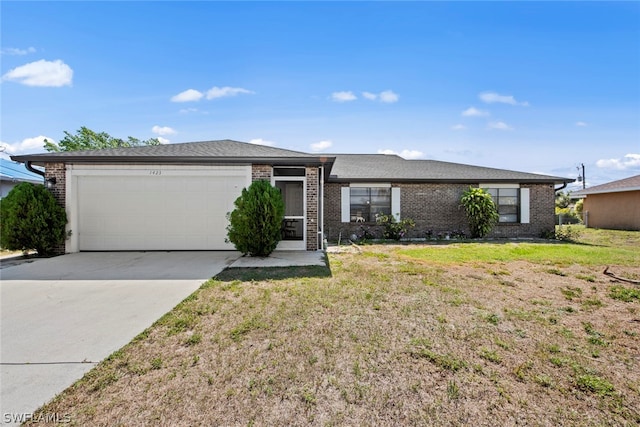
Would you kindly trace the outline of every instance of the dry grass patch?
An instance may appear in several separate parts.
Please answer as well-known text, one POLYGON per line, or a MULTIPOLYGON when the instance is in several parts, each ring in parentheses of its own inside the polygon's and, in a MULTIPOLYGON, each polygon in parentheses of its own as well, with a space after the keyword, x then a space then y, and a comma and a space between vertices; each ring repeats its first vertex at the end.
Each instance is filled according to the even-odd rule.
MULTIPOLYGON (((381 425, 637 425, 640 421, 640 301, 634 298, 612 298, 612 289, 620 286, 601 274, 600 266, 566 265, 548 266, 522 261, 498 261, 490 266, 472 262, 451 263, 445 267, 399 255, 395 246, 368 246, 360 253, 330 254, 332 276, 299 278, 292 269, 280 279, 246 279, 241 271, 230 272, 204 286, 133 341, 98 366, 41 411, 71 414, 72 425, 381 425)), ((626 274, 640 274, 640 267, 619 267, 626 274)))

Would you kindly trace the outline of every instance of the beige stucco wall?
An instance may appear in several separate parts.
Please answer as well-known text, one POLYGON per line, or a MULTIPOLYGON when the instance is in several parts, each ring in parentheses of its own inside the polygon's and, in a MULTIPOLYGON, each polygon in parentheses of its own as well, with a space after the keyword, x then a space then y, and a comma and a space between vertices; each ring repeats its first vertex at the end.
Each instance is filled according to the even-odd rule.
POLYGON ((586 217, 587 226, 591 228, 598 228, 628 230, 640 230, 640 190, 636 191, 632 191, 612 193, 594 194, 589 194, 584 200, 583 212, 585 213, 586 217))

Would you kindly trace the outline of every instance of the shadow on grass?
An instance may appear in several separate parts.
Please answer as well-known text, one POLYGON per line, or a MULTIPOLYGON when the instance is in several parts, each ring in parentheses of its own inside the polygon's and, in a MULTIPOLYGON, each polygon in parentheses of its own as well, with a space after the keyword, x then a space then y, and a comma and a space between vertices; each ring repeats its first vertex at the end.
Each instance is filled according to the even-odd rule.
POLYGON ((213 278, 216 280, 226 282, 237 281, 235 280, 244 281, 283 280, 288 279, 318 277, 331 277, 331 269, 327 266, 319 266, 314 266, 271 267, 263 268, 227 268, 213 278))

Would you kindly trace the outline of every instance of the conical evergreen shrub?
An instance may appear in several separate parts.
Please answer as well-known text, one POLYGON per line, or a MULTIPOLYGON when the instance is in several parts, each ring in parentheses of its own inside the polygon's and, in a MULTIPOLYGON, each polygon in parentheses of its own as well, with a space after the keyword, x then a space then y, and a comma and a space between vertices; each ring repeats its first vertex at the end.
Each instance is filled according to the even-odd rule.
POLYGON ((229 222, 226 241, 232 243, 238 251, 251 256, 265 257, 272 253, 282 238, 282 223, 284 216, 284 202, 280 190, 274 187, 266 180, 255 181, 247 188, 243 189, 241 195, 234 203, 235 209, 227 215, 229 222))
POLYGON ((28 251, 35 249, 40 256, 52 255, 55 250, 56 246, 63 244, 66 236, 65 227, 67 220, 65 211, 57 202, 51 193, 42 185, 23 182, 14 187, 7 196, 0 201, 0 245, 3 249, 28 251))

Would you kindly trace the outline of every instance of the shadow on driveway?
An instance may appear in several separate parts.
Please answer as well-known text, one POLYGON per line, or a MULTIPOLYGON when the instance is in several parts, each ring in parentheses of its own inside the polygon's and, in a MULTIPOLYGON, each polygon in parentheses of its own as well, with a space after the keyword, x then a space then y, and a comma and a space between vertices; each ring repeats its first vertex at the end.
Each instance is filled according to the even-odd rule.
POLYGON ((186 280, 194 279, 207 280, 232 263, 240 257, 240 253, 233 251, 178 251, 174 252, 84 252, 71 254, 50 258, 34 258, 26 259, 18 265, 8 266, 0 270, 0 277, 4 280, 186 280))

